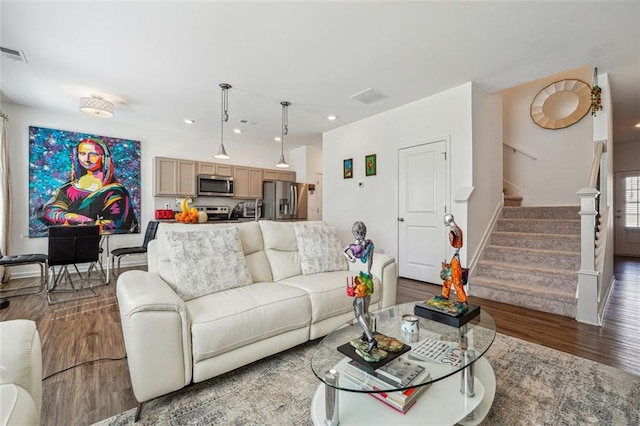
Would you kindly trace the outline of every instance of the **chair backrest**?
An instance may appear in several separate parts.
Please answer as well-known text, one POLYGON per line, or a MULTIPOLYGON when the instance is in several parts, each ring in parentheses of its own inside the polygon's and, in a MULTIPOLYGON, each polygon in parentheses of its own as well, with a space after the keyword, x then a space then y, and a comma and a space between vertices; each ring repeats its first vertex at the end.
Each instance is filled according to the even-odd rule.
POLYGON ((151 240, 155 239, 158 227, 159 222, 157 221, 149 221, 145 233, 144 241, 142 246, 146 249, 148 248, 148 245, 151 240))
POLYGON ((94 262, 98 261, 99 257, 100 243, 100 230, 98 225, 58 225, 49 227, 48 250, 48 261, 50 266, 59 265, 64 265, 94 262))

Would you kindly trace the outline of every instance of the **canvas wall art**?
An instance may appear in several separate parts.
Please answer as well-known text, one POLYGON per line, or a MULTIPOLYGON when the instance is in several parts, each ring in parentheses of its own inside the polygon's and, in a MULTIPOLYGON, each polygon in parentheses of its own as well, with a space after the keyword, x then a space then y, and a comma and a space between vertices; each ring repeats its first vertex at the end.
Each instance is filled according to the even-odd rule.
POLYGON ((365 156, 365 176, 373 176, 377 174, 377 163, 376 154, 373 154, 365 156))
POLYGON ((52 225, 97 223, 107 233, 139 233, 140 210, 141 202, 140 145, 138 141, 30 126, 29 131, 29 237, 47 236, 47 227, 52 225))
POLYGON ((343 179, 352 178, 353 176, 353 159, 347 159, 343 160, 343 179))

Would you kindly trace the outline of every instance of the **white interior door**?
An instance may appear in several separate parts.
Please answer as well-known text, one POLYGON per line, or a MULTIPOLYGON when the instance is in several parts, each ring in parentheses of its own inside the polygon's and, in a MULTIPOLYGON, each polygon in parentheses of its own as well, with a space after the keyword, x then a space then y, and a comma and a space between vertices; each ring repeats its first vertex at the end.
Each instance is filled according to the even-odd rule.
POLYGON ((640 256, 640 171, 616 172, 616 193, 615 236, 615 255, 640 256))
POLYGON ((445 228, 442 217, 445 213, 446 177, 446 145, 444 140, 399 150, 399 190, 398 222, 399 248, 399 276, 436 284, 441 282, 439 275, 442 261, 445 260, 445 228))

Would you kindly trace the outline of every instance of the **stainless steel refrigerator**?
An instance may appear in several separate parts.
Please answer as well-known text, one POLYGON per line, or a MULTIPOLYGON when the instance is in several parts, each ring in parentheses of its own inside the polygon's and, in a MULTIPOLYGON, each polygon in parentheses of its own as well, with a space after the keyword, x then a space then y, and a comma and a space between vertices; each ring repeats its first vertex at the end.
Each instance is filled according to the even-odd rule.
POLYGON ((307 218, 307 184, 281 181, 263 182, 263 193, 262 218, 269 220, 301 220, 307 218))

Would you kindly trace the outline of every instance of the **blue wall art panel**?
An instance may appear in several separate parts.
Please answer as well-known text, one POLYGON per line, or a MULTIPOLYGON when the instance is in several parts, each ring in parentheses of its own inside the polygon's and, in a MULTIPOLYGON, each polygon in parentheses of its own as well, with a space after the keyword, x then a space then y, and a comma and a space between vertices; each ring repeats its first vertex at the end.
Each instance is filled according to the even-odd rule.
POLYGON ((136 141, 30 126, 29 131, 29 237, 47 236, 47 226, 66 224, 99 224, 104 233, 139 233, 140 209, 141 201, 140 142, 136 141))

